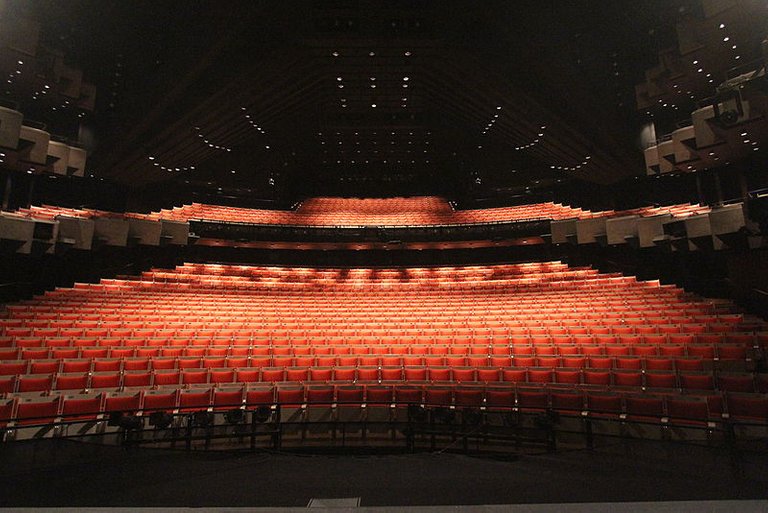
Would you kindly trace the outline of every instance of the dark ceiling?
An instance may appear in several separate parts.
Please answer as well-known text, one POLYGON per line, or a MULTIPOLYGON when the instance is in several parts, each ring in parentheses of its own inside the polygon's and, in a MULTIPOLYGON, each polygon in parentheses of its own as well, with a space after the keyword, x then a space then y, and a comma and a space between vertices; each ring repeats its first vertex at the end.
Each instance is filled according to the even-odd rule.
POLYGON ((51 43, 60 46, 98 85, 97 109, 87 124, 92 172, 138 188, 164 181, 167 187, 193 185, 264 196, 299 197, 312 194, 435 192, 455 196, 517 191, 575 179, 605 184, 643 173, 642 156, 635 141, 640 123, 634 103, 634 85, 654 62, 677 12, 689 2, 665 0, 566 1, 348 0, 306 1, 47 1, 31 3, 51 43))

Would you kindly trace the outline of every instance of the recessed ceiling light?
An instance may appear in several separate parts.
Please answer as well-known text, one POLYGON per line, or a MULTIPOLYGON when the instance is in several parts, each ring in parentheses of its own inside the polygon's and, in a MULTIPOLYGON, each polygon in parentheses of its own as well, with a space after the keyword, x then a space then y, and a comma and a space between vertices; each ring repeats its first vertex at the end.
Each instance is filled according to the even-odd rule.
POLYGON ((339 52, 335 51, 333 53, 332 51, 332 56, 337 57, 339 56, 339 52))
POLYGON ((378 105, 374 103, 372 104, 371 105, 372 108, 376 108, 377 106, 378 105))

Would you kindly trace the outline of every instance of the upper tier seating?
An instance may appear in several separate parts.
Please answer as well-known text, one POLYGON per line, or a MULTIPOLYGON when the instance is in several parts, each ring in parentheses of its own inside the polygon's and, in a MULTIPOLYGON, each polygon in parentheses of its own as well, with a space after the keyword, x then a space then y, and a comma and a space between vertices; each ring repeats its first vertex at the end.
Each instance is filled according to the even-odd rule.
POLYGON ((334 242, 401 240, 405 242, 464 240, 511 239, 545 235, 549 227, 553 243, 569 242, 576 234, 579 243, 593 243, 602 235, 611 244, 626 243, 628 237, 639 238, 641 247, 653 246, 653 238, 664 233, 666 224, 683 220, 697 241, 692 249, 707 248, 701 234, 709 232, 714 250, 726 247, 728 236, 740 230, 745 224, 742 206, 735 205, 714 209, 688 204, 617 211, 590 212, 552 203, 543 203, 496 208, 454 211, 448 201, 435 197, 371 199, 318 198, 308 200, 295 211, 255 209, 195 204, 148 214, 111 212, 84 208, 70 208, 44 205, 20 209, 15 212, 0 212, 0 238, 8 247, 25 254, 56 253, 59 246, 84 250, 105 246, 124 247, 135 244, 149 246, 190 244, 190 230, 199 238, 210 239, 334 242), (360 233, 360 227, 365 227, 367 233, 360 233))
POLYGON ((56 290, 8 307, 0 319, 0 424, 54 423, 59 417, 84 412, 77 405, 96 407, 93 416, 117 409, 188 409, 192 395, 198 408, 216 407, 217 393, 235 394, 235 404, 313 402, 320 386, 328 401, 343 401, 345 387, 355 385, 368 402, 420 402, 465 406, 468 400, 489 407, 546 408, 583 415, 611 413, 628 421, 650 401, 656 409, 644 411, 643 419, 658 422, 768 422, 766 404, 767 380, 749 370, 756 349, 768 345, 765 323, 734 313, 732 303, 695 298, 677 287, 552 262, 506 265, 395 269, 325 269, 186 264, 173 270, 153 270, 138 276, 56 290), (397 395, 404 386, 420 395, 397 395), (153 402, 159 395, 167 396, 167 405, 153 402))
POLYGON ((52 220, 61 215, 88 219, 101 218, 122 218, 152 220, 171 220, 185 222, 191 220, 200 220, 263 224, 307 226, 400 226, 472 224, 537 220, 582 219, 636 215, 644 217, 666 214, 679 218, 710 212, 709 207, 692 204, 683 204, 660 207, 644 207, 620 211, 603 211, 593 212, 550 202, 484 209, 454 210, 446 200, 436 197, 413 197, 381 199, 319 198, 308 199, 295 211, 242 208, 195 203, 147 214, 135 213, 119 213, 85 208, 79 209, 47 205, 19 209, 14 215, 38 219, 52 220))
POLYGON ((192 219, 259 224, 310 226, 407 226, 469 224, 576 218, 583 219, 587 218, 628 215, 648 216, 666 213, 679 217, 708 212, 708 207, 686 204, 663 207, 646 207, 619 212, 615 211, 590 212, 551 202, 505 207, 454 211, 446 200, 436 197, 412 197, 406 198, 372 199, 342 198, 313 198, 306 201, 295 211, 288 211, 240 208, 195 203, 151 214, 157 218, 188 221, 192 219))

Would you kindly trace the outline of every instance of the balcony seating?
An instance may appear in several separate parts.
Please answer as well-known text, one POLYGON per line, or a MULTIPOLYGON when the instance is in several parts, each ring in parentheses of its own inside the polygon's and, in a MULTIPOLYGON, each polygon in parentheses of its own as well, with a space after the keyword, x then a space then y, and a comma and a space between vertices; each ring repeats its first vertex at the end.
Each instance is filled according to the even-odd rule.
POLYGON ((417 226, 490 223, 541 220, 552 220, 576 218, 581 219, 636 215, 644 217, 665 214, 680 217, 709 212, 709 208, 696 205, 684 204, 665 207, 646 207, 618 212, 614 211, 592 212, 550 202, 506 207, 464 210, 453 210, 448 202, 438 197, 414 197, 407 198, 373 199, 339 198, 313 198, 306 201, 295 211, 252 209, 194 203, 150 214, 151 218, 183 221, 200 220, 275 225, 322 226, 417 226))
POLYGON ((53 221, 59 216, 87 219, 125 219, 139 221, 155 221, 159 220, 185 222, 192 220, 200 220, 272 225, 325 226, 418 226, 491 223, 538 220, 583 219, 631 216, 647 217, 665 214, 678 218, 707 213, 711 209, 698 205, 684 204, 661 207, 644 207, 630 210, 593 212, 550 202, 544 203, 482 209, 454 210, 446 200, 435 197, 376 199, 314 198, 306 201, 296 211, 255 209, 210 205, 196 203, 148 214, 110 212, 92 209, 80 209, 43 205, 18 210, 15 214, 23 217, 53 221))
POLYGON ((118 410, 195 411, 258 398, 259 404, 285 400, 289 403, 335 404, 341 391, 354 385, 354 403, 408 403, 536 410, 547 409, 598 416, 624 415, 629 420, 661 422, 764 422, 766 377, 752 372, 752 360, 768 339, 766 323, 737 313, 731 304, 697 298, 674 286, 552 262, 504 265, 393 269, 320 269, 202 264, 185 264, 172 270, 154 269, 138 275, 56 290, 7 307, 0 317, 0 423, 23 426, 96 416, 118 410), (728 415, 735 400, 735 415, 728 415))

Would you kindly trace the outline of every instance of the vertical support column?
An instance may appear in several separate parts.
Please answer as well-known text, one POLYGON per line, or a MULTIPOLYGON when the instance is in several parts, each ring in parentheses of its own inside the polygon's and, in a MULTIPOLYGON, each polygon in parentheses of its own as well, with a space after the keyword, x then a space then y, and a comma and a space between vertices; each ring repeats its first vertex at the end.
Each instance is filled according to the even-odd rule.
POLYGON ((741 200, 746 203, 748 199, 748 186, 745 174, 743 168, 739 167, 737 171, 737 176, 739 183, 739 188, 741 200))
POLYGON ((706 199, 704 195, 702 183, 702 173, 700 172, 695 173, 696 179, 696 184, 698 199, 698 203, 702 205, 706 204, 706 199))
POLYGON ((1 209, 5 211, 9 210, 10 198, 13 183, 12 176, 11 172, 9 170, 6 174, 6 178, 5 187, 3 193, 1 209))
POLYGON ((28 195, 25 207, 28 208, 32 205, 33 201, 34 188, 35 182, 35 175, 34 174, 30 176, 28 195))
POLYGON ((740 197, 743 204, 743 208, 745 217, 749 217, 749 190, 745 172, 743 167, 740 165, 737 171, 737 176, 739 183, 739 187, 740 197))
POLYGON ((723 197, 721 183, 720 179, 719 174, 717 170, 713 170, 713 176, 716 193, 716 204, 720 207, 723 203, 723 197))

